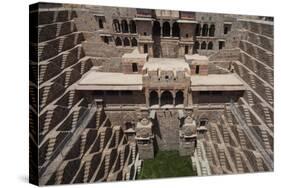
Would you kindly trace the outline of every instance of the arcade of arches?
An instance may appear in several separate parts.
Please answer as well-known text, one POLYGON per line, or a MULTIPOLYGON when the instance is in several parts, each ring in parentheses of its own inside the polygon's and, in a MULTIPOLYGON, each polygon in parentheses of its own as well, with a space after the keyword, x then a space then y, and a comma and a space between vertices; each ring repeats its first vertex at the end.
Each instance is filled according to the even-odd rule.
POLYGON ((179 105, 184 104, 184 101, 185 97, 183 91, 181 90, 176 91, 164 90, 161 94, 154 90, 151 90, 149 94, 149 106, 157 105, 161 106, 166 105, 179 105))

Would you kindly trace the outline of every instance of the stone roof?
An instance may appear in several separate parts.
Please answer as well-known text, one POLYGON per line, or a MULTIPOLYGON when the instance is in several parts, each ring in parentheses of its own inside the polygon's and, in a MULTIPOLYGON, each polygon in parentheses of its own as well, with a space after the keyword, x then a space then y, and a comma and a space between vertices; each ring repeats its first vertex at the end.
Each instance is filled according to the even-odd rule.
POLYGON ((128 74, 112 72, 97 72, 92 70, 84 77, 79 81, 76 87, 77 90, 142 90, 142 75, 138 74, 128 74))
POLYGON ((185 69, 190 70, 188 63, 186 63, 184 59, 178 58, 149 58, 149 60, 146 64, 145 62, 143 69, 148 69, 148 71, 155 71, 159 69, 159 70, 166 71, 184 71, 185 69))
POLYGON ((206 91, 210 90, 225 91, 230 90, 228 91, 241 90, 245 90, 245 87, 242 81, 234 74, 210 74, 208 75, 201 75, 203 76, 197 75, 191 76, 191 87, 193 91, 206 91))

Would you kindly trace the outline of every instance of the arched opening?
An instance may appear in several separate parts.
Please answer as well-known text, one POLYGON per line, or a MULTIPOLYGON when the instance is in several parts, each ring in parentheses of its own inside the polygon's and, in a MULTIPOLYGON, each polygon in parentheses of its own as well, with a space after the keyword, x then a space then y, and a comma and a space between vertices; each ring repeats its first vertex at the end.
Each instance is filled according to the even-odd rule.
POLYGON ((178 91, 176 94, 175 103, 175 105, 183 104, 184 102, 184 95, 182 91, 178 91))
POLYGON ((99 24, 99 28, 102 29, 104 28, 102 19, 100 19, 98 20, 99 24))
POLYGON ((144 53, 148 53, 148 45, 146 44, 144 44, 144 53))
POLYGON ((200 118, 199 121, 199 127, 204 127, 208 125, 208 118, 200 118))
POLYGON ((131 20, 129 24, 130 28, 130 32, 132 33, 136 33, 136 26, 135 21, 131 20))
POLYGON ((209 42, 208 45, 208 50, 212 50, 213 48, 213 42, 209 42))
POLYGON ((151 91, 149 97, 149 105, 151 106, 155 105, 158 105, 159 101, 158 94, 156 91, 151 91))
POLYGON ((117 37, 115 40, 115 45, 118 46, 122 46, 122 42, 120 38, 121 37, 117 37))
POLYGON ((164 22, 163 27, 163 36, 165 37, 169 37, 170 35, 170 26, 169 22, 164 22))
POLYGON ((162 107, 164 105, 170 104, 173 104, 173 96, 171 92, 169 91, 164 91, 161 96, 161 103, 162 107))
POLYGON ((105 37, 103 39, 105 43, 109 44, 109 40, 107 36, 103 36, 105 37))
POLYGON ((213 37, 214 35, 215 37, 215 26, 213 23, 210 27, 209 32, 209 36, 213 37))
POLYGON ((201 44, 201 48, 202 50, 206 49, 206 42, 204 40, 201 44))
POLYGON ((124 126, 125 130, 131 129, 135 129, 135 124, 131 122, 126 122, 125 124, 125 128, 124 126))
POLYGON ((160 29, 161 31, 160 23, 157 21, 155 21, 153 25, 153 35, 156 36, 160 36, 160 32, 161 34, 160 29))
POLYGON ((198 53, 199 45, 200 45, 198 41, 197 40, 194 44, 193 49, 193 54, 194 54, 198 53))
POLYGON ((126 37, 125 36, 123 43, 124 41, 124 46, 130 46, 130 42, 128 38, 126 37))
POLYGON ((120 25, 118 20, 116 19, 114 19, 113 22, 113 27, 115 32, 119 33, 120 31, 120 25))
POLYGON ((138 43, 136 39, 134 37, 131 41, 133 47, 138 45, 138 43))
POLYGON ((172 36, 175 37, 179 37, 180 35, 180 30, 179 25, 176 21, 174 24, 173 22, 172 32, 172 36))
POLYGON ((199 133, 202 134, 204 134, 207 130, 208 122, 208 118, 202 118, 202 116, 199 120, 198 125, 197 125, 199 129, 199 133))
POLYGON ((204 24, 202 30, 202 36, 207 36, 208 34, 208 25, 206 24, 204 24))
POLYGON ((196 27, 195 35, 198 36, 200 36, 201 30, 201 25, 199 24, 197 24, 196 27))
POLYGON ((124 33, 128 33, 128 24, 126 20, 122 20, 121 22, 122 32, 124 33))

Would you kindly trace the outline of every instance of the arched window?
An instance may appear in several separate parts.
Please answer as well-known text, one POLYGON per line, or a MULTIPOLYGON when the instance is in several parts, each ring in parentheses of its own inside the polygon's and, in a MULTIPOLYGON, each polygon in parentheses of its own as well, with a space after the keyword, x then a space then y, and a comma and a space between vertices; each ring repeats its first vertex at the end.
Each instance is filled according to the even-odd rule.
POLYGON ((130 32, 132 33, 136 33, 136 26, 135 21, 131 20, 129 24, 130 28, 130 32))
POLYGON ((121 22, 122 32, 124 33, 128 33, 128 24, 126 20, 122 20, 121 22))
POLYGON ((194 44, 193 48, 193 52, 194 54, 198 53, 198 50, 200 45, 198 41, 197 40, 194 44))
POLYGON ((208 45, 208 50, 212 50, 213 48, 213 42, 209 42, 208 45))
POLYGON ((102 19, 100 19, 98 20, 99 24, 99 28, 102 29, 104 28, 102 19))
POLYGON ((206 49, 206 42, 204 40, 201 44, 201 48, 202 50, 206 49))
POLYGON ((210 27, 209 32, 209 36, 213 37, 214 35, 215 37, 215 26, 213 23, 210 27))
POLYGON ((123 42, 124 44, 124 46, 130 46, 130 42, 128 38, 126 37, 125 37, 123 42))
POLYGON ((153 25, 153 35, 156 36, 160 36, 160 29, 161 31, 160 23, 157 21, 155 21, 153 25))
POLYGON ((115 40, 115 45, 118 46, 122 46, 122 42, 120 38, 121 37, 117 37, 115 40))
POLYGON ((156 91, 151 91, 149 97, 149 104, 150 106, 154 105, 158 105, 159 101, 158 94, 156 91))
POLYGON ((176 94, 175 103, 177 105, 185 103, 184 102, 184 95, 182 91, 178 91, 176 94))
POLYGON ((173 104, 173 96, 171 92, 169 91, 164 91, 161 96, 161 105, 173 104))
POLYGON ((172 36, 175 37, 179 37, 180 35, 180 30, 179 25, 176 21, 173 25, 172 30, 172 36))
POLYGON ((114 19, 113 22, 113 27, 115 32, 119 33, 120 31, 120 25, 118 20, 116 19, 114 19))
POLYGON ((196 27, 195 35, 198 36, 200 36, 201 32, 201 25, 199 24, 197 24, 196 27))
POLYGON ((208 34, 208 25, 206 24, 204 24, 202 30, 202 36, 207 36, 208 34))
POLYGON ((138 44, 137 40, 134 38, 131 40, 132 46, 137 46, 138 44))
POLYGON ((163 27, 163 36, 165 37, 169 37, 170 35, 170 26, 169 22, 164 22, 163 27))

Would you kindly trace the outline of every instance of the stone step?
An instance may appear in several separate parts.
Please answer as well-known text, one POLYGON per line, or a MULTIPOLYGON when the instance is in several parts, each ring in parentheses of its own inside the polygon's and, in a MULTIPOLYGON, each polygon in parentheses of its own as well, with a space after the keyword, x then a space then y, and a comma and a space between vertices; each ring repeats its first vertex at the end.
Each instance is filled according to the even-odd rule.
POLYGON ((248 90, 246 91, 249 104, 250 105, 254 105, 253 96, 251 91, 248 90))
POLYGON ((253 89, 256 89, 256 85, 255 76, 253 74, 249 74, 250 80, 250 84, 253 89))
POLYGON ((45 89, 44 90, 42 95, 43 97, 42 98, 40 107, 44 107, 45 106, 47 101, 47 97, 49 93, 51 86, 47 86, 43 88, 45 89))

